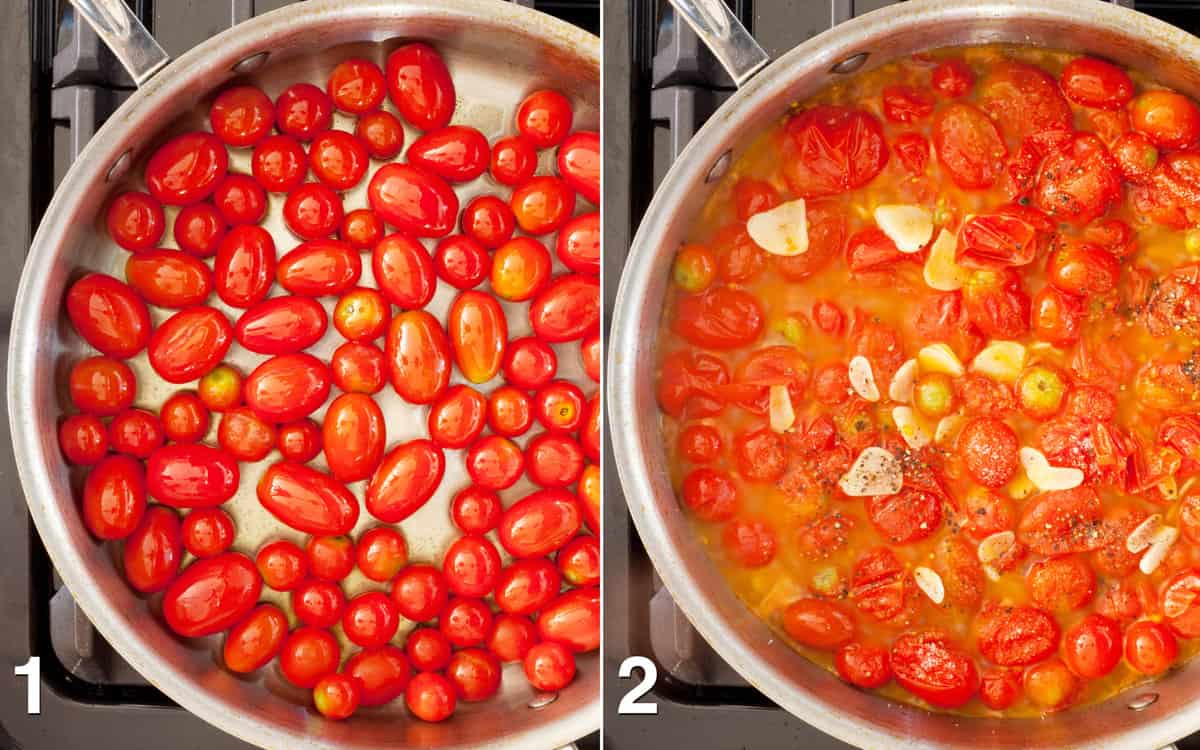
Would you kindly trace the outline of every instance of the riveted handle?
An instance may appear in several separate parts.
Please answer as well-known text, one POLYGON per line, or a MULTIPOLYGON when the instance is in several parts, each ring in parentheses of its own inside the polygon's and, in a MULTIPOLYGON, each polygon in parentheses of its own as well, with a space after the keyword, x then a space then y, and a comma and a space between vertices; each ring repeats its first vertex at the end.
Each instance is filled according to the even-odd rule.
POLYGON ((157 42, 123 0, 70 0, 78 16, 89 25, 123 65, 137 85, 141 86, 170 61, 170 56, 157 42))
POLYGON ((742 86, 770 61, 769 56, 734 15, 723 0, 669 0, 676 12, 693 30, 727 71, 737 86, 742 86))

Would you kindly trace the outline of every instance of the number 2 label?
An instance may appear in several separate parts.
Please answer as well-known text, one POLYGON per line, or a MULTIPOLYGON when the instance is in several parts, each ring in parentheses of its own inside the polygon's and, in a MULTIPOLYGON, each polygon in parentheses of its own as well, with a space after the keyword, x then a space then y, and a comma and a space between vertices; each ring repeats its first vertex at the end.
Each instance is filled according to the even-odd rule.
POLYGON ((641 656, 632 656, 625 659, 620 665, 618 673, 620 678, 627 679, 631 677, 634 669, 640 669, 643 674, 642 680, 623 696, 618 705, 618 714, 625 715, 657 715, 659 706, 655 703, 643 703, 638 701, 653 688, 657 680, 657 668, 655 663, 647 657, 641 656))
POLYGON ((23 665, 14 667, 14 675, 27 677, 27 713, 31 715, 37 715, 41 713, 40 706, 40 657, 33 656, 23 665))

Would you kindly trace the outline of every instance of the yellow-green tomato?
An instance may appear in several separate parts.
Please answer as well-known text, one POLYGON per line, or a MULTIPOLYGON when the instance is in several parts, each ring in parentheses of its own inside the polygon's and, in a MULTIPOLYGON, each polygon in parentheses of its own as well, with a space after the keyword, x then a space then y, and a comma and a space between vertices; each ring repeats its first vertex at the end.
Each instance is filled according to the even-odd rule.
POLYGON ((933 418, 940 418, 948 415, 954 411, 957 405, 957 401, 952 379, 946 374, 937 372, 920 375, 914 384, 913 391, 913 404, 916 409, 926 416, 933 418))
POLYGON ((673 277, 676 283, 687 292, 694 293, 702 292, 710 286, 716 275, 716 261, 711 250, 701 244, 690 244, 684 246, 676 256, 673 268, 673 277))
POLYGON ((1043 365, 1035 365, 1025 369, 1018 377, 1015 387, 1019 408, 1031 418, 1039 420, 1047 419, 1059 411, 1066 395, 1067 385, 1061 374, 1054 368, 1043 365))

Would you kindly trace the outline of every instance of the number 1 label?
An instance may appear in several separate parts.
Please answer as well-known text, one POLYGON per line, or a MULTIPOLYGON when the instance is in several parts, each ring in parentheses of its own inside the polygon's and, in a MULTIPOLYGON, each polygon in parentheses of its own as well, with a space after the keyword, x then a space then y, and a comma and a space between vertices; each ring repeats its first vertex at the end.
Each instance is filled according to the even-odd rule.
POLYGON ((27 678, 27 713, 31 715, 37 715, 41 714, 40 703, 40 657, 32 656, 24 665, 16 666, 13 672, 18 676, 23 676, 27 678))

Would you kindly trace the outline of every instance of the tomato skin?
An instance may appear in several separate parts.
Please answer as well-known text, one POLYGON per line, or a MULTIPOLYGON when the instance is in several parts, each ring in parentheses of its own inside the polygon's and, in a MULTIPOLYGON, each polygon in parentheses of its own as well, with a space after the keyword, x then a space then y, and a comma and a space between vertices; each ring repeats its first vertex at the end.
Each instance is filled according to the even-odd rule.
POLYGON ((1178 93, 1166 90, 1152 90, 1137 96, 1130 104, 1130 122, 1134 130, 1145 134, 1158 147, 1173 149, 1183 149, 1195 144, 1200 138, 1200 109, 1188 98, 1178 93))
POLYGON ((487 169, 490 159, 490 147, 485 136, 475 128, 457 125, 426 132, 409 146, 407 153, 408 162, 439 176, 451 182, 468 182, 478 177, 487 169))
POLYGON ((490 279, 493 293, 505 300, 517 302, 528 300, 544 289, 552 271, 552 260, 549 252, 540 241, 527 237, 516 237, 504 243, 494 252, 490 272, 490 279))
POLYGON ((310 144, 308 155, 311 170, 321 183, 336 191, 346 191, 358 184, 362 179, 369 166, 369 154, 366 146, 360 139, 343 130, 328 130, 316 136, 310 144))
POLYGON ((513 556, 519 558, 537 557, 547 555, 559 549, 578 533, 582 523, 581 513, 572 493, 559 489, 543 489, 525 497, 507 509, 503 515, 498 530, 500 544, 513 556))
POLYGON ((213 271, 214 283, 218 296, 229 305, 241 308, 248 308, 263 300, 269 291, 274 279, 276 267, 276 250, 272 235, 259 226, 241 226, 235 228, 225 235, 218 247, 213 271))
POLYGON ((130 535, 125 538, 122 548, 122 567, 126 581, 137 591, 146 594, 162 591, 174 578, 183 559, 183 547, 180 522, 177 514, 167 507, 153 506, 146 509, 140 522, 130 535))
POLYGON ((323 419, 322 442, 330 473, 341 482, 347 483, 368 479, 382 460, 386 442, 385 420, 381 409, 369 395, 358 393, 343 393, 330 404, 323 419))
POLYGON ((146 510, 146 485, 145 476, 140 462, 128 456, 112 455, 101 460, 87 475, 83 490, 81 509, 84 524, 93 536, 102 540, 113 540, 127 538, 137 529, 146 510))
POLYGON ((222 653, 224 665, 233 672, 247 674, 263 667, 277 656, 289 631, 288 619, 281 609, 273 604, 265 603, 259 605, 230 630, 225 640, 222 653))
POLYGON ((181 206, 200 201, 211 195, 217 184, 225 177, 228 167, 228 155, 225 147, 215 135, 203 132, 188 132, 175 137, 158 148, 150 158, 145 168, 144 177, 149 193, 163 204, 181 206))
POLYGON ((456 688, 450 680, 439 673, 423 672, 415 676, 406 688, 405 701, 410 712, 420 720, 431 723, 441 722, 449 718, 454 712, 457 702, 456 688))
POLYGON ((349 640, 364 648, 380 647, 389 642, 395 634, 399 624, 399 615, 394 601, 385 593, 378 591, 370 591, 357 596, 349 602, 342 617, 343 631, 349 640))
POLYGON ((1120 196, 1121 177, 1118 165, 1098 138, 1090 134, 1077 134, 1069 144, 1047 156, 1042 162, 1033 194, 1034 204, 1056 219, 1077 225, 1084 225, 1103 215, 1120 196))
POLYGON ((507 202, 493 195, 484 195, 471 199, 463 209, 460 221, 460 227, 463 234, 474 239, 488 250, 493 250, 509 240, 515 230, 515 218, 507 202))
POLYGON ((573 119, 573 109, 569 100, 561 93, 547 88, 530 93, 520 104, 516 114, 516 126, 519 133, 539 148, 551 148, 560 144, 570 131, 573 119))
POLYGON ((492 261, 485 248, 473 238, 465 235, 452 235, 439 242, 433 257, 433 264, 438 277, 460 290, 467 290, 477 286, 490 275, 492 261))
POLYGON ((903 633, 892 643, 891 662, 896 681, 908 691, 937 707, 950 708, 961 706, 971 698, 979 687, 979 676, 977 668, 970 656, 941 631, 929 630, 903 633))
POLYGON ((856 641, 852 641, 838 648, 835 653, 834 664, 836 670, 843 680, 856 686, 868 689, 881 687, 889 682, 892 677, 889 652, 885 648, 856 641))
POLYGON ((983 270, 974 272, 963 289, 963 304, 969 320, 984 334, 992 338, 1017 339, 1029 329, 1030 301, 1020 284, 1019 277, 1010 268, 1003 271, 983 270))
POLYGON ((418 42, 403 45, 390 53, 386 61, 385 74, 389 97, 403 118, 419 130, 428 131, 445 127, 452 117, 456 103, 455 87, 444 61, 435 49, 427 44, 418 42))
POLYGON ((932 86, 938 93, 947 98, 958 98, 966 95, 974 85, 975 76, 970 67, 963 61, 956 59, 947 59, 940 62, 934 69, 932 73, 932 86))
POLYGON ((552 176, 535 176, 516 187, 511 195, 510 204, 518 226, 526 233, 537 236, 549 234, 561 228, 574 214, 576 196, 575 192, 565 180, 552 176))
POLYGON ((233 331, 227 318, 218 310, 208 307, 193 307, 178 312, 159 326, 150 339, 148 349, 150 364, 161 377, 171 383, 185 383, 196 379, 211 371, 225 356, 233 340, 233 331))
POLYGON ((129 286, 110 276, 91 272, 72 284, 66 295, 66 310, 75 330, 92 346, 104 354, 119 359, 126 359, 140 352, 152 336, 149 314, 145 304, 129 286))
POLYGON ((522 661, 529 650, 538 640, 535 627, 529 619, 502 613, 495 618, 493 627, 487 638, 486 647, 504 663, 508 663, 522 661))
POLYGON ((137 387, 136 379, 131 369, 122 362, 104 357, 91 357, 80 361, 72 367, 69 377, 69 391, 72 404, 82 412, 99 416, 115 415, 129 408, 135 399, 137 387))
POLYGON ((275 423, 291 422, 308 416, 325 402, 331 390, 331 376, 328 368, 322 361, 307 353, 295 353, 275 356, 263 362, 246 378, 243 389, 246 404, 266 420, 275 423))
POLYGON ((1067 630, 1063 640, 1063 658, 1070 669, 1077 675, 1085 679, 1099 679, 1110 673, 1120 661, 1122 654, 1122 635, 1120 625, 1111 619, 1100 614, 1091 614, 1067 630))
POLYGON ((451 504, 451 517, 455 525, 465 534, 485 534, 497 527, 504 509, 496 492, 476 486, 469 486, 455 495, 451 504))
POLYGON ((177 508, 200 508, 217 506, 231 498, 237 489, 240 476, 237 463, 229 454, 202 444, 172 444, 161 447, 152 453, 146 463, 146 486, 151 496, 162 503, 177 508))
POLYGON ((181 530, 185 549, 198 558, 212 557, 228 550, 234 540, 235 530, 232 518, 220 508, 199 508, 189 512, 183 519, 181 530))
POLYGON ((390 303, 377 289, 360 287, 352 290, 340 297, 334 308, 333 317, 333 325, 343 337, 352 342, 370 342, 376 340, 385 333, 391 316, 390 303))
POLYGON ((805 199, 843 193, 864 186, 877 176, 887 163, 889 153, 879 120, 865 110, 833 105, 824 105, 805 110, 791 117, 785 126, 783 150, 783 175, 790 189, 796 195, 805 199))
POLYGON ((1125 633, 1124 651, 1125 659, 1129 666, 1139 673, 1147 675, 1158 675, 1167 670, 1175 661, 1178 654, 1178 646, 1175 637, 1168 628, 1160 623, 1149 620, 1140 620, 1129 626, 1125 633))
POLYGON ((454 228, 459 208, 457 195, 447 182, 437 175, 410 164, 390 163, 377 170, 371 178, 368 188, 368 200, 371 208, 386 222, 416 237, 443 237, 454 228))
POLYGON ((1008 152, 999 131, 986 114, 972 104, 956 103, 939 110, 934 116, 932 140, 940 164, 947 170, 955 184, 966 189, 985 189, 993 185, 1000 175, 1008 152))
POLYGON ((218 210, 210 202, 189 204, 183 207, 177 215, 173 224, 172 233, 180 249, 188 254, 201 258, 209 257, 216 253, 219 245, 229 228, 218 210))
POLYGON ((313 703, 318 712, 327 719, 335 720, 345 720, 356 712, 360 704, 362 688, 358 680, 346 674, 332 674, 320 679, 313 689, 313 703))
POLYGON ((93 465, 102 459, 107 454, 109 446, 108 432, 105 425, 97 416, 88 414, 76 414, 64 419, 59 426, 59 445, 65 459, 71 464, 87 466, 93 465))
POLYGON ((384 456, 383 460, 371 478, 366 490, 365 505, 372 516, 387 523, 399 523, 414 513, 428 501, 440 484, 445 470, 445 458, 442 450, 429 440, 419 439, 399 444, 384 456))
POLYGON ((438 628, 445 635, 452 645, 462 649, 482 643, 491 627, 493 619, 492 609, 482 599, 457 597, 450 600, 448 604, 438 615, 438 628))
POLYGON ((382 103, 386 94, 386 84, 383 71, 373 62, 360 58, 349 58, 337 64, 330 73, 326 86, 326 93, 338 110, 352 114, 362 114, 377 109, 382 103))
POLYGON ((695 346, 712 349, 730 349, 745 346, 757 340, 765 326, 764 315, 756 298, 746 292, 725 287, 719 287, 703 294, 684 297, 679 302, 673 325, 674 331, 695 346))
POLYGON ((783 613, 783 628, 790 638, 803 645, 822 650, 832 650, 849 642, 853 637, 855 629, 853 617, 842 607, 830 601, 812 598, 806 598, 792 602, 783 613))
POLYGON ((396 116, 385 110, 378 110, 360 116, 354 133, 366 146, 368 152, 373 158, 381 160, 390 160, 398 156, 403 149, 405 140, 403 125, 396 116))
POLYGON ((559 147, 556 159, 558 172, 571 188, 594 205, 600 206, 600 184, 601 166, 599 133, 594 131, 576 131, 565 138, 559 147))
POLYGON ((218 183, 212 195, 212 201, 224 220, 230 225, 257 224, 264 218, 267 206, 265 190, 251 177, 243 174, 229 174, 218 183))
POLYGON ((1067 294, 1048 284, 1034 296, 1031 305, 1031 326, 1033 335, 1039 339, 1060 346, 1068 346, 1078 341, 1083 317, 1083 301, 1077 296, 1067 294))
POLYGON ((407 310, 417 310, 423 308, 431 301, 436 290, 437 282, 433 260, 422 244, 402 233, 396 233, 383 238, 375 247, 372 254, 372 271, 380 289, 390 302, 407 310))
POLYGON ((359 517, 359 505, 356 497, 340 483, 329 476, 302 464, 282 462, 269 467, 257 484, 256 493, 260 504, 280 521, 289 527, 308 534, 336 536, 347 534, 352 530, 359 517))
POLYGON ((128 283, 144 299, 155 306, 178 309, 199 304, 207 298, 212 288, 212 276, 207 266, 195 257, 180 251, 168 250, 147 250, 130 256, 126 264, 125 272, 128 283))
POLYGON ((426 627, 417 629, 409 633, 405 640, 405 651, 413 667, 420 671, 439 671, 445 669, 452 658, 453 648, 448 638, 439 630, 435 628, 426 627))
POLYGON ((1037 228, 1020 216, 1003 212, 973 216, 965 221, 960 227, 956 252, 956 261, 961 265, 973 268, 998 268, 1023 266, 1033 261, 1039 249, 1037 228))
POLYGON ((275 193, 289 193, 302 184, 308 171, 308 159, 303 147, 296 138, 288 135, 272 135, 265 138, 256 145, 251 160, 251 170, 254 177, 267 191, 275 193))
POLYGON ((317 182, 307 182, 291 190, 285 200, 283 211, 286 225, 291 232, 303 240, 318 240, 329 236, 339 227, 344 215, 344 209, 340 196, 325 184, 317 182))
POLYGON ((276 100, 276 124, 280 132, 302 141, 309 141, 317 134, 328 129, 332 125, 333 103, 326 93, 316 86, 309 83, 296 83, 284 90, 276 100))
POLYGON ((402 694, 411 678, 411 668, 403 652, 394 646, 385 645, 378 648, 364 649, 348 659, 344 667, 344 673, 357 680, 361 688, 360 706, 371 707, 387 704, 402 694))
POLYGON ((528 681, 537 690, 548 692, 556 692, 566 687, 574 678, 577 668, 573 655, 567 647, 558 642, 543 642, 535 645, 530 648, 523 660, 523 668, 528 681))
POLYGON ((1064 68, 1060 77, 1060 86, 1065 96, 1077 104, 1109 110, 1121 109, 1132 99, 1134 87, 1131 79, 1122 69, 1110 63, 1096 58, 1083 56, 1070 61, 1064 68))
POLYGON ((1080 297, 1086 297, 1103 294, 1116 287, 1121 269, 1119 260, 1109 252, 1091 243, 1062 242, 1053 247, 1047 261, 1047 280, 1062 292, 1080 297))
POLYGON ((336 671, 340 657, 340 648, 336 639, 328 630, 306 626, 302 626, 293 630, 285 640, 279 656, 279 667, 287 681, 299 688, 312 688, 324 677, 336 671))
POLYGON ((980 417, 965 425, 957 438, 956 450, 963 458, 967 470, 975 480, 986 487, 997 488, 1004 486, 1015 476, 1018 468, 1017 454, 1019 446, 1017 435, 1006 423, 994 418, 980 417))
POLYGON ((570 437, 563 435, 543 433, 532 437, 525 446, 526 462, 526 473, 530 480, 540 487, 566 487, 575 483, 584 468, 584 455, 579 443, 570 437))
POLYGON ((520 477, 524 470, 524 455, 519 446, 508 438, 498 435, 488 435, 479 440, 469 448, 465 459, 468 473, 475 484, 491 490, 503 490, 513 485, 520 477))
POLYGON ((368 579, 379 582, 390 581, 408 563, 408 550, 405 538, 401 532, 389 526, 378 526, 368 530, 361 535, 356 546, 356 566, 368 579))
POLYGON ((159 413, 166 438, 179 443, 197 442, 207 433, 210 425, 210 414, 208 408, 193 392, 181 392, 170 397, 162 406, 159 413))
POLYGON ((472 647, 458 652, 451 658, 446 671, 447 677, 454 685, 459 699, 469 702, 481 701, 491 697, 498 692, 501 680, 501 666, 498 658, 489 651, 472 647))
POLYGON ((557 355, 547 343, 535 337, 526 337, 510 341, 505 351, 502 363, 502 368, 505 380, 513 386, 526 390, 537 390, 553 379, 557 371, 557 355))
POLYGON ((445 580, 440 570, 430 565, 417 564, 408 566, 401 570, 392 583, 390 594, 397 605, 401 615, 415 622, 424 622, 434 619, 445 608, 448 598, 448 592, 445 580))
POLYGON ((486 424, 486 412, 488 401, 482 394, 466 385, 459 384, 450 387, 432 406, 428 420, 429 435, 438 446, 447 449, 462 449, 473 443, 481 434, 486 424))
POLYGON ((501 563, 499 555, 492 543, 481 535, 466 535, 455 540, 447 550, 443 560, 443 574, 451 592, 457 596, 468 597, 485 597, 496 587, 501 571, 501 563))
POLYGON ((523 183, 532 177, 537 167, 537 150, 533 143, 523 136, 509 136, 498 140, 493 144, 489 170, 493 179, 500 184, 513 187, 523 183))
POLYGON ((450 346, 459 370, 470 383, 483 383, 489 381, 500 372, 507 340, 507 323, 504 312, 495 298, 482 292, 464 291, 451 303, 447 320, 447 330, 450 346))
POLYGON ((121 247, 132 252, 139 252, 155 248, 165 231, 165 219, 162 205, 148 193, 130 191, 118 195, 111 203, 106 213, 106 226, 111 238, 121 247))
POLYGON ((1042 69, 1026 63, 1005 60, 991 66, 979 83, 978 90, 980 107, 997 122, 1005 134, 1020 139, 1044 131, 1059 130, 1068 131, 1072 129, 1073 114, 1069 105, 1060 92, 1056 81, 1042 69))
POLYGON ((556 242, 556 255, 562 263, 574 272, 597 277, 600 272, 600 212, 591 212, 571 218, 559 231, 556 242))
POLYGON ((234 335, 239 344, 252 352, 271 355, 289 354, 301 351, 313 345, 324 335, 328 321, 324 307, 309 298, 284 296, 267 299, 248 309, 238 320, 234 329, 234 335))
POLYGON ((412 404, 429 404, 441 396, 448 386, 452 367, 449 340, 437 319, 423 310, 409 310, 393 317, 386 342, 386 353, 392 385, 401 397, 412 404))
POLYGON ((933 113, 935 101, 932 92, 927 90, 899 84, 888 84, 882 91, 884 117, 894 123, 909 123, 924 119, 933 113))
POLYGON ((575 653, 584 653, 597 650, 600 646, 600 591, 598 586, 589 586, 573 589, 558 596, 541 609, 536 622, 539 635, 544 642, 562 643, 575 653))
POLYGON ((163 615, 173 631, 181 636, 194 638, 209 635, 226 630, 244 618, 255 606, 262 587, 262 581, 252 561, 242 554, 229 552, 210 558, 198 560, 190 565, 167 587, 162 602, 163 615))

